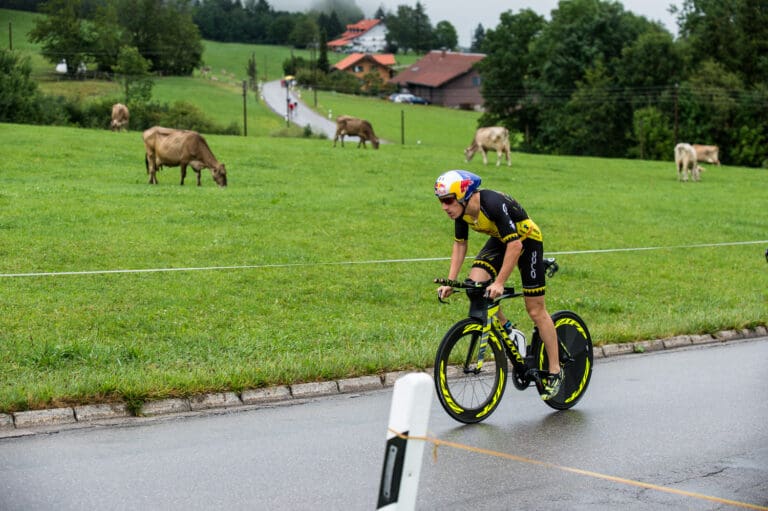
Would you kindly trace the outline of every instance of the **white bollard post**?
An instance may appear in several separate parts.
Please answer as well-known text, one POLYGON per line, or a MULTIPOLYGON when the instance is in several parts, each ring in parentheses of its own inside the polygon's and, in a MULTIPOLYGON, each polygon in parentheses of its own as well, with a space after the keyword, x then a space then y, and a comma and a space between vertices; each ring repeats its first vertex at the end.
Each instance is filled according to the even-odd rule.
POLYGON ((396 434, 415 437, 426 436, 433 391, 433 381, 426 373, 410 373, 395 382, 391 405, 387 438, 377 509, 384 509, 388 511, 397 511, 414 510, 425 442, 420 440, 408 440, 401 438, 396 434))

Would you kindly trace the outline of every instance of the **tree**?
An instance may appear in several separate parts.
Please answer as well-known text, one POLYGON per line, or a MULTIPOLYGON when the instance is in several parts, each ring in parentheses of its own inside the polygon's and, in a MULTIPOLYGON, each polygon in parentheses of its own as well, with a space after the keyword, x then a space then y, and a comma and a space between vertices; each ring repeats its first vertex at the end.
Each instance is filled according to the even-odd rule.
POLYGON ((123 84, 124 89, 125 101, 129 106, 148 103, 151 99, 151 91, 154 84, 150 77, 149 69, 151 65, 149 61, 141 56, 136 48, 124 46, 120 51, 117 60, 117 64, 113 67, 113 71, 119 76, 123 84))
POLYGON ((680 127, 679 131, 681 140, 693 140, 725 146, 730 139, 739 107, 740 92, 743 91, 743 85, 739 76, 735 73, 729 72, 718 62, 707 60, 699 64, 697 72, 680 84, 680 127))
POLYGON ((749 85, 768 82, 768 10, 764 0, 685 0, 678 16, 678 24, 680 28, 680 36, 690 47, 693 64, 708 59, 712 59, 720 63, 727 71, 738 74, 745 83, 749 85))
MULTIPOLYGON (((535 148, 542 151, 590 151, 616 153, 615 147, 563 142, 563 137, 578 136, 579 117, 585 113, 581 108, 591 90, 604 91, 612 105, 624 92, 616 86, 616 78, 624 49, 634 44, 642 33, 660 30, 658 25, 624 10, 620 3, 600 0, 572 0, 560 2, 558 8, 552 11, 552 20, 544 26, 540 35, 530 45, 530 65, 525 83, 528 89, 536 91, 536 106, 538 110, 531 139, 535 148), (595 73, 599 62, 601 81, 595 83, 596 74, 587 79, 587 72, 595 73), (567 107, 575 92, 580 94, 579 100, 567 107), (570 123, 566 117, 573 114, 575 121, 570 123), (603 79, 609 80, 610 86, 603 84, 603 79)), ((596 132, 589 135, 592 139, 628 142, 624 136, 631 131, 631 103, 617 113, 622 115, 609 124, 597 124, 589 127, 596 132), (614 138, 606 138, 609 125, 614 131, 614 138)))
POLYGON ((51 0, 41 5, 41 12, 45 15, 35 20, 33 29, 29 33, 30 41, 41 44, 43 56, 50 62, 55 64, 63 60, 67 62, 67 73, 70 77, 74 77, 81 63, 87 62, 91 53, 93 41, 93 35, 87 26, 89 22, 82 17, 82 0, 51 0))
POLYGON ((476 65, 482 78, 481 91, 484 98, 486 111, 480 119, 480 124, 485 126, 501 124, 524 133, 526 143, 530 144, 536 129, 536 113, 539 100, 538 93, 528 89, 527 77, 534 65, 529 49, 536 39, 541 36, 546 24, 545 19, 530 9, 525 9, 516 14, 508 11, 501 14, 499 24, 496 29, 486 31, 483 46, 486 57, 476 65))
POLYGON ((422 4, 418 1, 415 7, 404 5, 398 5, 396 14, 387 14, 385 21, 388 30, 386 38, 389 48, 398 48, 405 53, 411 50, 419 52, 425 52, 433 48, 434 38, 432 26, 422 4))
POLYGON ((267 42, 271 44, 283 44, 287 43, 287 35, 290 34, 293 29, 295 22, 294 17, 286 13, 277 13, 268 28, 267 42))
POLYGON ((320 32, 319 49, 319 54, 317 62, 317 69, 324 74, 329 72, 330 68, 330 64, 328 56, 327 34, 322 28, 320 32))
POLYGON ((679 48, 675 45, 671 34, 663 30, 652 29, 642 34, 633 42, 623 48, 616 66, 616 76, 618 83, 625 87, 650 90, 657 87, 666 87, 682 80, 683 61, 679 48))
POLYGON ((458 38, 457 33, 453 25, 447 21, 439 21, 436 26, 434 31, 435 41, 436 48, 444 48, 452 51, 456 49, 458 45, 458 38))
POLYGON ((117 16, 126 35, 123 44, 137 48, 140 54, 152 63, 152 71, 163 74, 178 75, 190 75, 195 67, 199 67, 202 57, 202 41, 199 30, 193 21, 191 7, 187 0, 109 0, 115 2, 117 16))
POLYGON ((318 28, 325 31, 328 36, 335 38, 344 32, 344 28, 334 10, 329 15, 322 13, 318 16, 317 21, 318 28))
POLYGON ((573 0, 560 2, 559 7, 551 12, 552 18, 531 49, 536 65, 535 74, 540 81, 553 89, 562 90, 572 90, 578 80, 582 80, 587 70, 600 60, 606 65, 609 75, 614 76, 613 67, 618 62, 623 48, 636 40, 640 34, 648 30, 650 22, 625 11, 620 3, 600 0, 573 0))
MULTIPOLYGON (((203 49, 202 40, 199 30, 193 22, 191 8, 187 0, 161 0, 156 15, 159 21, 158 31, 154 34, 158 41, 159 54, 157 60, 153 62, 158 70, 168 74, 177 75, 191 75, 194 69, 199 66, 202 60, 203 49)), ((152 55, 143 55, 147 58, 152 59, 152 55)))
POLYGON ((432 25, 426 13, 424 5, 419 1, 417 1, 413 14, 412 22, 415 30, 413 48, 417 51, 425 53, 434 47, 434 38, 432 25))
POLYGON ((219 41, 235 41, 239 32, 234 24, 237 17, 243 15, 239 11, 240 4, 231 2, 230 0, 201 0, 195 10, 193 18, 204 38, 219 41))
POLYGON ((252 54, 248 61, 246 69, 247 76, 249 77, 249 88, 252 90, 256 90, 257 86, 257 67, 255 53, 252 54))
POLYGON ((655 107, 638 108, 633 113, 632 143, 636 144, 629 149, 628 156, 649 160, 670 160, 672 156, 670 149, 675 145, 673 135, 668 118, 662 111, 655 107))
POLYGON ((306 48, 307 46, 316 42, 318 37, 318 27, 316 22, 309 16, 302 16, 294 25, 288 39, 289 43, 295 48, 306 48))
POLYGON ((93 54, 93 58, 99 71, 105 72, 109 72, 116 63, 120 50, 127 38, 120 24, 116 8, 113 2, 107 2, 98 8, 94 19, 93 54))
POLYGON ((4 48, 0 48, 0 122, 28 122, 36 116, 37 108, 37 99, 39 95, 37 84, 31 77, 31 66, 28 57, 22 59, 14 52, 4 48))
POLYGON ((470 48, 470 52, 479 53, 483 52, 483 45, 485 38, 485 30, 482 24, 478 24, 474 32, 470 48))
POLYGON ((612 80, 602 62, 598 60, 592 68, 586 71, 584 80, 577 82, 577 89, 566 104, 566 115, 562 116, 562 126, 563 136, 559 137, 556 152, 574 155, 590 155, 608 157, 620 157, 626 154, 625 126, 631 121, 631 111, 624 108, 612 85, 612 80), (630 117, 629 122, 625 117, 630 117))

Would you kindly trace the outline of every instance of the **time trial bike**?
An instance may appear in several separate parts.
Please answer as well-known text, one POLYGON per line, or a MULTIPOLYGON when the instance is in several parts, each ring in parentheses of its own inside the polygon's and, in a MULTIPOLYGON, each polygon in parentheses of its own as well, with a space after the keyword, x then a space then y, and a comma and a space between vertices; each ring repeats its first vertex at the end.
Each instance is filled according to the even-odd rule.
MULTIPOLYGON (((524 296, 512 287, 505 287, 502 295, 492 300, 485 297, 485 289, 491 282, 479 283, 469 280, 462 282, 445 279, 435 279, 435 283, 467 291, 471 303, 469 316, 453 325, 444 336, 437 350, 434 367, 434 379, 439 400, 446 412, 455 420, 465 423, 477 423, 489 417, 498 406, 505 391, 509 369, 507 359, 511 368, 511 381, 518 390, 525 390, 533 383, 540 394, 545 393, 541 379, 549 375, 546 349, 535 326, 529 343, 520 330, 513 330, 514 340, 502 325, 498 317, 501 300, 524 296)), ((573 311, 563 310, 551 314, 557 332, 560 364, 564 379, 557 394, 544 402, 552 408, 560 410, 571 408, 583 397, 591 378, 593 361, 593 348, 591 336, 584 321, 573 311)), ((551 277, 559 268, 554 258, 546 258, 545 263, 546 274, 551 277)))

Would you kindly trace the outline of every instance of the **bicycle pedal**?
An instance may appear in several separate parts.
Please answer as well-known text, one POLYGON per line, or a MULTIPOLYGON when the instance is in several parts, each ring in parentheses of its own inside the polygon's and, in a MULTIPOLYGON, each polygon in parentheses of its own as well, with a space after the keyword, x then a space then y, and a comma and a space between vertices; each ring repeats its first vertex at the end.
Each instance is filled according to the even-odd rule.
POLYGON ((532 368, 526 371, 524 378, 529 381, 535 382, 537 386, 541 384, 541 379, 540 370, 532 368))

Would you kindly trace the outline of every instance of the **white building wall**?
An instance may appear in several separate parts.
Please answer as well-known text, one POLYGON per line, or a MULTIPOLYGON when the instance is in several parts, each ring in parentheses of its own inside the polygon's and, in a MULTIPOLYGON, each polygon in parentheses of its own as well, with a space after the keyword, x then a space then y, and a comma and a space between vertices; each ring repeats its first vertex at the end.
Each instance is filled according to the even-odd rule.
POLYGON ((369 53, 380 52, 386 49, 386 37, 387 31, 385 26, 381 22, 364 34, 357 38, 355 38, 352 47, 352 51, 356 52, 369 53))

